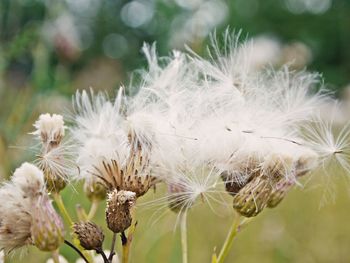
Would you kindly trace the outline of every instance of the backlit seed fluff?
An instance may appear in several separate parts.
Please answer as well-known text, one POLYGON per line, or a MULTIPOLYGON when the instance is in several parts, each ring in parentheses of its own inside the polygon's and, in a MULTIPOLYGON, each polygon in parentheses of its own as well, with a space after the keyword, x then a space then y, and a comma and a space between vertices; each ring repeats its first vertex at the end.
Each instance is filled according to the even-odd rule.
POLYGON ((133 192, 121 190, 121 191, 114 190, 108 194, 106 213, 106 219, 108 228, 115 233, 119 233, 124 231, 131 225, 132 221, 131 209, 134 205, 136 200, 136 194, 133 192))
POLYGON ((0 204, 0 250, 4 250, 6 254, 17 248, 32 244, 31 232, 33 207, 37 204, 41 196, 45 195, 45 189, 43 175, 39 169, 33 165, 28 163, 24 163, 17 169, 9 182, 4 184, 0 189, 0 200, 4 200, 0 204))
POLYGON ((42 143, 48 147, 54 147, 58 145, 61 141, 65 133, 65 128, 63 118, 61 115, 56 114, 52 114, 46 113, 47 114, 42 114, 40 115, 38 120, 35 122, 34 126, 36 129, 32 134, 37 136, 41 139, 42 143))
POLYGON ((89 250, 102 251, 102 247, 104 239, 104 235, 102 229, 97 225, 91 222, 81 222, 79 223, 75 223, 73 226, 74 233, 75 233, 77 237, 80 242, 80 244, 84 249, 89 250))

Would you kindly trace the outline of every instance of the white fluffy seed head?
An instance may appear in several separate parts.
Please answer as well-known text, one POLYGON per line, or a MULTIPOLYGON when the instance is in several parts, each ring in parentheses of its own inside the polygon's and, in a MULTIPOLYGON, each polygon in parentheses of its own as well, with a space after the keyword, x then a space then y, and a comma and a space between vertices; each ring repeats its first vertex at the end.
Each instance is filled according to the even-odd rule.
POLYGON ((42 114, 40 115, 38 120, 33 124, 36 129, 32 134, 37 136, 41 139, 44 144, 54 144, 56 145, 60 143, 62 139, 65 134, 65 128, 63 118, 61 115, 56 114, 52 114, 46 113, 47 114, 42 114))
POLYGON ((20 167, 16 169, 11 180, 12 180, 13 184, 17 186, 19 188, 30 197, 32 198, 37 197, 42 194, 43 191, 45 187, 44 181, 44 177, 43 172, 34 165, 26 162, 27 163, 23 163, 20 167))

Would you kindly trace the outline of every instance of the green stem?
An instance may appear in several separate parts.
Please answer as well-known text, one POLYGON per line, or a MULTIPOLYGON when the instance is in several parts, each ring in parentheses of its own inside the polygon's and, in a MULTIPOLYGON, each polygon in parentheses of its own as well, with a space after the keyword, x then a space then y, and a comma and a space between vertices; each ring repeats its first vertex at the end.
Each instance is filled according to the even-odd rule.
POLYGON ((59 254, 58 250, 56 250, 52 252, 52 258, 54 262, 55 263, 60 263, 59 258, 59 254))
POLYGON ((238 232, 238 231, 240 224, 240 215, 238 214, 236 214, 234 218, 233 223, 231 227, 230 231, 227 236, 224 244, 217 259, 217 263, 223 263, 229 252, 232 246, 233 241, 238 232))
POLYGON ((72 226, 74 223, 68 212, 69 211, 67 211, 61 196, 59 193, 52 193, 54 199, 56 203, 59 210, 63 216, 65 220, 69 226, 72 226))
POLYGON ((87 216, 87 219, 88 221, 92 219, 95 215, 97 211, 99 205, 99 201, 95 200, 94 201, 93 199, 92 204, 90 208, 90 210, 87 216))
POLYGON ((181 235, 182 253, 182 261, 183 263, 187 263, 188 261, 188 252, 187 235, 187 213, 185 212, 180 214, 180 221, 181 235))

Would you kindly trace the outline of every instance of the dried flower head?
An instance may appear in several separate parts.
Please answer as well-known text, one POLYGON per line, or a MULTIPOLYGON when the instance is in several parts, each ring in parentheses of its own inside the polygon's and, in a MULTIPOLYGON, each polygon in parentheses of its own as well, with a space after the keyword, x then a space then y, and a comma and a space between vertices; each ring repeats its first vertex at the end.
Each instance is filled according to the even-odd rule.
POLYGON ((121 190, 121 191, 114 190, 108 194, 106 213, 106 219, 108 228, 115 233, 120 233, 127 229, 132 223, 131 208, 134 206, 136 198, 136 194, 133 192, 121 190))
POLYGON ((82 247, 87 250, 94 250, 99 252, 102 251, 102 247, 104 239, 104 235, 102 229, 97 225, 91 222, 82 222, 78 223, 74 223, 73 228, 74 232, 79 240, 82 247))

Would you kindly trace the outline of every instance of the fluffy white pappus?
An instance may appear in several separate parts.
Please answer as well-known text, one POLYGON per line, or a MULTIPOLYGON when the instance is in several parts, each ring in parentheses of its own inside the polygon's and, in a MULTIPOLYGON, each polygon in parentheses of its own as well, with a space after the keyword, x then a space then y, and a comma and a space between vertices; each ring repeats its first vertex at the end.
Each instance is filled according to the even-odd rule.
POLYGON ((94 174, 97 167, 103 166, 103 162, 109 162, 113 160, 117 161, 121 165, 125 164, 127 157, 129 153, 129 149, 126 144, 121 143, 118 139, 114 137, 100 138, 93 137, 85 141, 84 145, 80 147, 78 151, 77 164, 80 170, 80 172, 77 179, 96 180, 91 178, 96 176, 94 174))
POLYGON ((1 202, 0 207, 0 223, 1 221, 0 230, 0 250, 2 250, 7 254, 16 249, 22 247, 31 243, 31 222, 32 218, 30 212, 32 208, 32 204, 31 199, 27 197, 25 192, 24 192, 16 185, 12 183, 8 183, 0 188, 0 194, 1 200, 6 200, 6 202, 1 202))
POLYGON ((52 114, 46 113, 47 114, 42 114, 40 115, 38 120, 32 125, 37 129, 31 134, 38 136, 39 140, 40 138, 44 144, 59 144, 61 140, 65 133, 65 128, 66 128, 64 124, 63 117, 60 115, 56 114, 52 114))
POLYGON ((32 198, 36 197, 41 195, 45 188, 44 177, 43 173, 39 168, 32 164, 25 162, 20 167, 16 169, 11 179, 12 183, 21 189, 27 195, 32 198))
MULTIPOLYGON (((59 263, 68 263, 67 259, 65 257, 61 255, 59 255, 59 263)), ((55 263, 55 261, 51 258, 50 258, 45 262, 48 263, 55 263)), ((83 262, 85 262, 84 260, 83 262)))
POLYGON ((308 146, 318 154, 319 158, 319 166, 325 169, 327 174, 327 168, 331 168, 333 164, 334 165, 338 166, 342 169, 348 174, 350 173, 350 125, 349 123, 338 130, 338 132, 334 131, 336 129, 331 122, 324 121, 319 118, 308 125, 304 127, 303 133, 304 137, 304 144, 308 146))
POLYGON ((122 95, 120 92, 115 102, 111 102, 105 94, 101 93, 96 94, 90 89, 90 93, 84 90, 81 92, 77 91, 73 102, 74 110, 75 110, 73 118, 74 126, 72 129, 72 135, 75 141, 83 144, 88 139, 92 137, 100 137, 105 138, 111 136, 115 137, 119 135, 120 128, 123 118, 121 114, 122 99, 122 95))
POLYGON ((47 152, 43 152, 37 155, 37 157, 33 163, 42 170, 45 174, 49 174, 54 178, 60 178, 68 182, 70 178, 78 173, 78 168, 74 160, 75 160, 77 155, 76 151, 76 147, 72 141, 66 141, 51 149, 47 152))
POLYGON ((33 206, 40 198, 44 194, 46 194, 45 189, 43 174, 36 166, 28 163, 24 163, 17 169, 11 179, 11 181, 3 185, 0 189, 0 196, 1 200, 7 200, 0 203, 0 250, 3 250, 8 253, 17 248, 31 244, 31 238, 32 212, 33 206))

